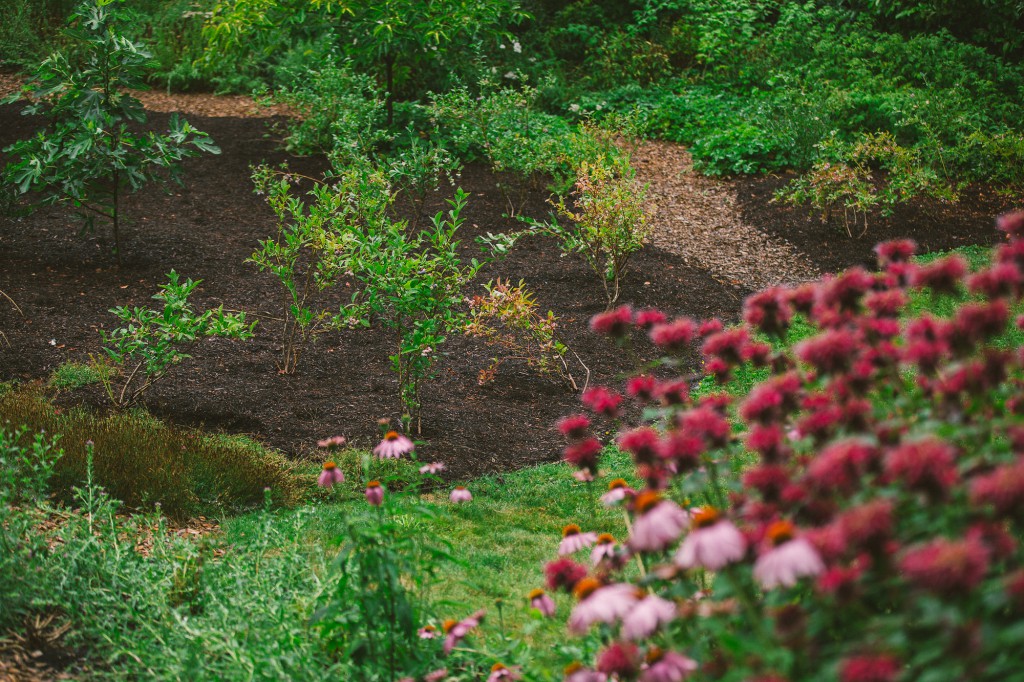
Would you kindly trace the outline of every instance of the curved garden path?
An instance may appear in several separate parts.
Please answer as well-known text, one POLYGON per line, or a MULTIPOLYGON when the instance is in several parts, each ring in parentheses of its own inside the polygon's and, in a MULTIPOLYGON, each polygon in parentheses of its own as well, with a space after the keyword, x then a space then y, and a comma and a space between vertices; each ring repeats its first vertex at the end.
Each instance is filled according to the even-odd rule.
POLYGON ((649 184, 648 195, 655 210, 652 244, 683 257, 688 264, 708 271, 715 279, 755 290, 778 284, 800 282, 817 278, 821 274, 807 257, 790 244, 742 221, 735 187, 728 181, 694 173, 692 158, 685 147, 670 142, 646 141, 638 147, 632 158, 640 181, 649 184))

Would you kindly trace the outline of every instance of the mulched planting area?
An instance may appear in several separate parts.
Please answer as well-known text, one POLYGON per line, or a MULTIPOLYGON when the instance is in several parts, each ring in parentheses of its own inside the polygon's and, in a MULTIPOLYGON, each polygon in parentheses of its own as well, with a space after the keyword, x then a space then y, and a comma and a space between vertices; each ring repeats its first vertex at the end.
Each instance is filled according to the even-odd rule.
POLYGON ((884 217, 878 209, 868 213, 867 230, 863 235, 863 215, 857 215, 858 226, 851 225, 852 238, 847 235, 840 210, 828 223, 822 221, 820 212, 773 202, 773 194, 797 175, 789 174, 781 176, 749 177, 736 180, 739 207, 744 221, 796 246, 824 273, 835 273, 857 263, 873 268, 876 262, 873 248, 879 242, 908 237, 917 241, 919 253, 942 251, 968 245, 993 245, 1002 240, 995 228, 995 217, 1020 206, 990 189, 973 186, 966 189, 958 203, 950 204, 932 199, 918 198, 896 207, 892 215, 884 217))
MULTIPOLYGON (((107 310, 117 305, 146 306, 170 269, 203 282, 191 298, 197 310, 222 304, 260 320, 256 337, 248 342, 205 340, 188 351, 194 357, 175 368, 144 398, 147 409, 170 422, 250 435, 295 457, 311 452, 318 438, 344 433, 355 445, 372 446, 379 436, 376 421, 383 416, 398 424, 397 382, 390 369, 391 337, 381 328, 325 333, 309 348, 294 375, 278 374, 283 286, 245 261, 261 239, 275 232, 275 218, 261 197, 252 194, 250 164, 287 162, 294 171, 316 176, 325 165, 321 159, 289 158, 269 135, 266 119, 188 117, 195 126, 210 133, 224 153, 186 161, 183 187, 148 187, 125 202, 125 214, 132 223, 123 242, 124 264, 119 268, 100 236, 78 237, 79 219, 66 207, 45 208, 29 216, 0 218, 0 288, 21 306, 23 317, 5 302, 0 307, 0 328, 8 339, 0 350, 0 380, 39 381, 67 360, 83 361, 100 352, 99 328, 111 329, 118 320, 107 310)), ((504 366, 493 383, 479 387, 477 377, 495 352, 476 340, 453 335, 444 346, 437 379, 425 387, 421 460, 445 460, 453 477, 464 477, 556 459, 563 443, 552 427, 558 417, 579 408, 578 396, 552 379, 535 376, 524 367, 504 366)), ((552 241, 533 237, 519 242, 508 257, 481 272, 480 285, 495 277, 526 280, 544 311, 551 309, 562 318, 561 337, 592 371, 590 382, 618 382, 633 366, 618 347, 587 332, 588 318, 605 307, 600 282, 576 257, 562 257, 552 241)), ((673 256, 652 247, 639 254, 624 284, 623 301, 701 317, 735 314, 743 292, 722 285, 673 256)), ((473 236, 515 228, 519 223, 502 217, 504 202, 489 171, 470 166, 459 182, 470 195, 463 237, 467 255, 476 251, 473 236)), ((17 106, 0 107, 0 146, 31 134, 42 122, 21 117, 17 106)), ((105 405, 103 390, 95 386, 57 396, 61 404, 105 405)), ((529 215, 544 216, 549 208, 538 195, 527 209, 529 215)), ((156 130, 166 123, 166 114, 150 113, 150 123, 156 130)), ((649 344, 639 343, 639 354, 649 353, 649 344)), ((483 293, 482 287, 473 287, 466 295, 483 293)), ((441 209, 440 197, 430 211, 441 209)))
MULTIPOLYGON (((189 350, 193 357, 176 368, 145 396, 146 408, 173 423, 248 434, 297 458, 310 454, 319 438, 343 433, 355 445, 372 446, 379 436, 377 419, 388 418, 396 425, 401 411, 388 358, 395 341, 381 328, 325 333, 306 352, 295 375, 278 374, 284 290, 275 278, 244 262, 262 239, 275 231, 275 218, 263 200, 251 192, 250 165, 287 162, 294 171, 315 176, 326 167, 323 159, 291 157, 280 150, 266 119, 188 116, 220 145, 224 153, 186 161, 183 186, 149 187, 125 201, 124 265, 117 268, 104 230, 95 236, 78 237, 79 219, 66 207, 46 208, 28 216, 0 216, 0 288, 21 307, 22 315, 0 299, 0 380, 41 381, 66 360, 82 362, 100 351, 99 329, 115 326, 112 306, 146 306, 170 269, 203 282, 191 299, 198 310, 221 305, 260 320, 256 337, 248 342, 206 340, 189 350)), ((443 347, 437 378, 425 387, 421 459, 445 461, 452 477, 463 478, 559 458, 563 442, 552 426, 560 416, 579 409, 578 394, 509 362, 490 385, 478 386, 477 375, 497 352, 474 339, 453 335, 443 347)), ((524 279, 542 308, 561 316, 560 336, 590 370, 590 383, 618 383, 636 367, 629 354, 586 330, 589 317, 605 308, 600 283, 577 257, 562 257, 552 240, 531 238, 520 241, 507 258, 484 269, 478 283, 495 278, 524 279)), ((650 246, 637 255, 623 285, 622 301, 640 307, 657 306, 673 314, 735 319, 746 291, 720 282, 668 252, 650 246)), ((903 234, 898 216, 888 228, 876 224, 863 240, 849 240, 834 226, 822 230, 806 220, 806 212, 768 204, 774 179, 744 180, 743 208, 748 222, 792 242, 825 271, 869 259, 875 241, 903 234)), ((505 203, 490 172, 479 166, 468 166, 459 182, 470 195, 462 237, 466 256, 475 254, 474 236, 517 228, 516 221, 503 217, 505 203)), ((928 249, 994 241, 991 204, 984 202, 944 222, 918 216, 908 232, 928 249)), ((32 134, 43 121, 21 116, 18 105, 0 106, 0 147, 32 134)), ((56 396, 60 405, 88 404, 105 410, 103 390, 94 386, 56 396)), ((525 214, 542 218, 549 209, 540 193, 529 201, 525 214)), ((640 339, 634 348, 641 361, 653 358, 649 344, 640 339)), ((165 127, 168 114, 149 113, 153 129, 165 127)), ((344 286, 330 299, 333 305, 348 298, 344 286)), ((430 214, 445 207, 440 196, 428 208, 430 214)), ((575 374, 582 384, 585 372, 577 366, 575 374)), ((483 293, 475 286, 466 295, 483 293)))

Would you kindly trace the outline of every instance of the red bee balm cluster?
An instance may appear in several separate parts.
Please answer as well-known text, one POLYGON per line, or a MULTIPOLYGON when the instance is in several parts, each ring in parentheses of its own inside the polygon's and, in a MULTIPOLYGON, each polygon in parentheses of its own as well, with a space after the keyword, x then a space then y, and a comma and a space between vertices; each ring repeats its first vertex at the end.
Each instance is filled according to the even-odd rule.
POLYGON ((838 680, 845 682, 916 680, 1010 680, 1024 677, 1024 349, 1012 340, 1024 325, 1024 212, 999 218, 1007 242, 994 249, 992 261, 973 273, 959 254, 915 262, 913 241, 890 242, 877 247, 879 270, 856 268, 808 285, 769 288, 746 299, 741 324, 729 326, 622 307, 596 317, 591 328, 620 342, 645 336, 667 358, 615 387, 593 386, 582 398, 588 413, 562 419, 566 460, 606 490, 602 502, 623 507, 629 535, 617 542, 600 527, 586 533, 568 524, 555 560, 546 567, 548 587, 570 603, 569 632, 595 640, 592 659, 569 664, 566 680, 838 680), (602 449, 612 444, 633 457, 635 479, 600 482, 602 449), (694 394, 693 378, 670 375, 691 354, 700 352, 707 377, 694 394), (739 374, 760 378, 741 396, 729 381, 739 374), (577 563, 584 551, 593 554, 591 562, 577 563), (642 415, 638 423, 626 423, 626 415, 642 415))

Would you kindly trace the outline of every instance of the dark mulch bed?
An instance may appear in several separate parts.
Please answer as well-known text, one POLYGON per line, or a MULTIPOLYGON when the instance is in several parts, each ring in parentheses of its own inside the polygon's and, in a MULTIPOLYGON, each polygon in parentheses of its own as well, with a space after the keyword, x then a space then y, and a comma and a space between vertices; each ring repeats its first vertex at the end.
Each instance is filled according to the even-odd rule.
MULTIPOLYGON (((252 434, 267 444, 300 457, 322 437, 342 433, 361 446, 375 443, 377 418, 399 419, 396 384, 387 359, 393 343, 378 329, 325 334, 303 359, 295 375, 277 373, 281 288, 274 278, 243 262, 274 228, 273 214, 251 187, 249 165, 263 160, 275 164, 286 160, 298 172, 317 174, 322 160, 288 158, 267 135, 266 120, 189 117, 192 123, 211 134, 224 153, 187 161, 183 185, 167 194, 153 186, 128 200, 125 214, 134 222, 124 243, 125 264, 119 269, 98 237, 78 238, 78 219, 66 208, 49 208, 26 217, 0 219, 0 287, 25 311, 22 318, 7 304, 0 305, 0 326, 10 344, 0 348, 0 380, 41 380, 66 360, 83 361, 100 350, 99 329, 113 326, 112 306, 145 306, 170 269, 204 282, 192 297, 198 309, 222 304, 262 320, 251 342, 206 341, 191 349, 192 358, 173 370, 145 399, 147 409, 171 422, 252 434)), ((453 476, 464 477, 558 458, 563 443, 551 427, 560 416, 578 408, 578 397, 557 383, 511 366, 492 385, 477 386, 477 375, 494 353, 475 340, 452 337, 445 346, 438 378, 426 388, 421 458, 446 461, 453 476)), ((562 316, 562 337, 593 371, 591 382, 616 381, 633 367, 618 349, 586 331, 588 317, 604 308, 600 282, 575 258, 562 258, 552 242, 540 239, 522 240, 507 259, 486 269, 480 283, 497 276, 526 281, 542 307, 562 316)), ((655 248, 641 253, 624 285, 624 301, 699 317, 734 314, 743 295, 655 248)), ((470 166, 460 180, 470 195, 464 240, 468 245, 476 234, 510 229, 515 224, 502 216, 504 204, 490 173, 470 166)), ((0 146, 30 134, 41 123, 19 116, 16 106, 0 107, 0 146)), ((58 396, 62 403, 104 404, 99 387, 58 396)), ((542 217, 548 208, 538 195, 527 212, 542 217)), ((150 114, 154 128, 167 123, 165 114, 150 114)))
POLYGON ((971 244, 993 245, 1001 239, 995 228, 995 217, 1016 207, 1011 201, 988 188, 972 187, 965 190, 959 203, 949 204, 927 199, 917 199, 897 207, 891 216, 882 216, 878 210, 869 213, 867 233, 859 236, 864 226, 859 222, 859 230, 851 225, 852 239, 846 233, 841 215, 834 215, 830 222, 823 222, 819 212, 772 202, 773 194, 796 176, 795 175, 745 178, 738 181, 738 195, 744 222, 762 229, 779 238, 787 240, 809 256, 822 272, 837 272, 857 263, 873 268, 876 262, 873 247, 880 242, 906 237, 913 238, 918 244, 920 253, 943 251, 971 244))
MULTIPOLYGON (((251 342, 205 341, 192 350, 193 359, 178 367, 145 397, 147 409, 171 422, 251 435, 296 457, 309 452, 318 438, 341 433, 365 447, 376 442, 378 418, 399 419, 396 385, 387 357, 393 342, 379 329, 324 334, 308 351, 295 375, 279 375, 275 365, 280 352, 281 285, 243 261, 274 228, 274 218, 262 199, 251 193, 250 164, 288 162, 295 171, 315 175, 325 166, 321 159, 289 158, 268 134, 266 119, 189 117, 194 124, 213 135, 224 154, 187 161, 184 187, 148 188, 126 201, 125 214, 133 222, 124 241, 125 263, 118 269, 101 237, 78 238, 78 221, 67 208, 49 208, 27 217, 0 217, 0 288, 20 305, 23 317, 0 300, 0 327, 10 344, 0 346, 0 380, 41 380, 66 360, 83 361, 100 351, 99 329, 112 327, 111 306, 146 305, 170 269, 204 282, 193 298, 196 306, 243 310, 262 322, 251 342)), ((438 377, 426 389, 421 458, 446 461, 453 476, 464 477, 556 459, 563 444, 551 426, 559 417, 578 408, 578 395, 521 367, 507 367, 491 385, 478 386, 477 375, 495 353, 475 340, 459 337, 446 343, 438 377)), ((767 203, 779 179, 757 178, 743 181, 745 220, 797 245, 825 271, 872 259, 870 248, 878 240, 909 234, 927 250, 995 241, 990 220, 1004 207, 990 197, 973 197, 960 207, 912 206, 888 220, 876 219, 865 239, 849 240, 837 226, 820 226, 804 212, 767 203)), ((526 280, 544 310, 553 309, 562 319, 561 336, 592 371, 591 382, 617 382, 634 367, 624 353, 586 331, 588 318, 604 308, 600 284, 577 258, 563 258, 550 240, 532 239, 520 242, 509 257, 482 272, 480 282, 496 277, 526 280)), ((720 283, 665 251, 649 247, 639 254, 624 284, 623 300, 638 307, 657 306, 676 314, 735 317, 744 292, 720 283)), ((460 183, 471 194, 464 237, 468 252, 474 235, 513 228, 492 175, 481 167, 468 167, 460 183)), ((0 146, 31 134, 41 122, 20 116, 18 106, 0 107, 0 146)), ((57 396, 62 404, 105 404, 99 387, 57 396)), ((525 212, 540 217, 548 212, 543 196, 533 197, 525 212)), ((150 114, 154 129, 166 124, 167 114, 150 114)), ((650 350, 640 341, 641 357, 650 350)), ((440 198, 429 210, 442 208, 440 198)))

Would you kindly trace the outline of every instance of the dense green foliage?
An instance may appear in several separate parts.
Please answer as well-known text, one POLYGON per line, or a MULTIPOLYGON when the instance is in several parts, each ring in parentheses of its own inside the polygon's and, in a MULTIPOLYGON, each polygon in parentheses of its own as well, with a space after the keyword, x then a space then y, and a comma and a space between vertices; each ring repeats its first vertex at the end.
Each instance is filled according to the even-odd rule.
MULTIPOLYGON (((698 168, 712 174, 755 173, 795 169, 806 174, 779 198, 820 210, 825 215, 845 213, 850 231, 860 212, 882 210, 921 194, 954 202, 967 182, 987 181, 1017 196, 1024 190, 1024 38, 1024 6, 1021 2, 928 0, 885 3, 862 0, 811 0, 795 3, 772 0, 582 0, 506 0, 429 2, 406 0, 367 4, 316 0, 147 0, 133 5, 128 36, 146 36, 158 63, 148 78, 168 87, 247 91, 261 86, 310 115, 291 132, 290 144, 297 149, 324 149, 339 138, 370 145, 389 144, 379 129, 431 128, 420 105, 432 100, 449 107, 462 87, 472 100, 483 95, 479 116, 512 97, 536 119, 532 129, 565 127, 556 117, 601 119, 614 112, 639 111, 650 133, 691 146, 698 168)), ((66 3, 53 0, 37 5, 16 2, 2 58, 29 60, 52 42, 66 3)), ((540 160, 557 151, 540 139, 512 164, 484 137, 474 141, 497 151, 496 166, 527 175, 560 170, 540 160)), ((451 152, 463 151, 456 127, 451 152)))

